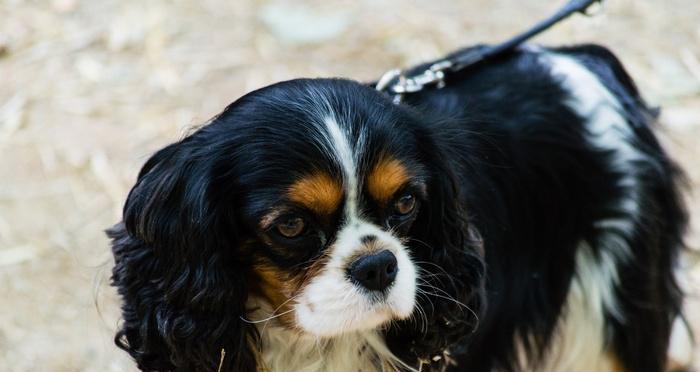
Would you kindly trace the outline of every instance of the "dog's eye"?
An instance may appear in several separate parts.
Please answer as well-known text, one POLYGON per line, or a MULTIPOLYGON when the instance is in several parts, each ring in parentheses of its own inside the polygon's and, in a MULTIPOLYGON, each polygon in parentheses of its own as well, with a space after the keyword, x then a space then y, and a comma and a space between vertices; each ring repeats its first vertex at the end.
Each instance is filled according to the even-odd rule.
POLYGON ((411 194, 406 194, 401 197, 396 201, 395 206, 396 213, 400 215, 405 215, 410 213, 414 210, 416 203, 415 197, 411 194))
POLYGON ((299 236, 304 230, 305 224, 304 220, 300 217, 294 216, 287 219, 277 224, 276 228, 281 235, 288 238, 293 238, 299 236))

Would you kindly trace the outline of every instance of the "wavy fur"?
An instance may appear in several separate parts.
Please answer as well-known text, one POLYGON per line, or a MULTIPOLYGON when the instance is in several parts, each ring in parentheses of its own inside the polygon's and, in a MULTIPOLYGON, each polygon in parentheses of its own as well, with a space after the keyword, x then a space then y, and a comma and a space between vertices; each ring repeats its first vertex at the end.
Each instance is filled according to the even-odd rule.
POLYGON ((264 359, 276 365, 305 365, 303 357, 283 345, 289 339, 319 353, 309 360, 310 370, 346 367, 350 372, 365 366, 428 370, 511 371, 563 367, 576 370, 620 368, 627 371, 660 372, 664 368, 672 323, 681 315, 682 294, 673 275, 687 221, 681 194, 681 172, 660 146, 653 133, 654 115, 617 59, 606 49, 591 45, 556 49, 528 48, 451 78, 446 87, 408 96, 400 106, 361 83, 338 79, 299 79, 273 85, 243 96, 201 129, 151 156, 125 202, 123 221, 109 230, 115 261, 112 282, 122 298, 123 323, 114 341, 145 371, 254 371, 265 368, 264 359), (392 250, 404 267, 403 284, 369 296, 349 281, 342 267, 376 245, 392 250), (416 189, 417 211, 395 226, 384 202, 375 200, 363 183, 375 163, 388 154, 400 166, 396 179, 414 178, 396 193, 416 189), (285 199, 291 185, 308 174, 323 174, 313 186, 327 188, 326 196, 343 195, 336 210, 320 217, 285 199), (414 296, 411 278, 417 280, 414 313, 408 318, 360 312, 391 296, 414 296), (268 224, 291 210, 306 219, 309 231, 292 240, 279 237, 268 224), (314 319, 325 320, 321 343, 301 330, 295 309, 307 307, 304 327, 314 327, 314 319), (311 285, 313 295, 326 300, 321 310, 303 302, 311 285), (577 338, 584 324, 594 340, 583 346, 577 338), (269 320, 261 327, 247 321, 252 314, 269 320), (282 314, 270 304, 274 302, 290 304, 282 314), (343 325, 334 337, 333 320, 343 325))

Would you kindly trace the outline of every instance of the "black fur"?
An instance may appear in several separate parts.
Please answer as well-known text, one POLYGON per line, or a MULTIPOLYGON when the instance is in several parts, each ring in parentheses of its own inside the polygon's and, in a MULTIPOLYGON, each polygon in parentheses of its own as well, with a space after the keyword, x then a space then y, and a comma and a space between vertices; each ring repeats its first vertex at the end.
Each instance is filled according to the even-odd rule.
MULTIPOLYGON (((409 96, 398 106, 374 90, 351 81, 330 79, 294 80, 254 91, 230 105, 218 118, 188 137, 157 152, 145 165, 125 204, 123 221, 109 231, 116 263, 112 280, 123 300, 124 325, 115 338, 118 345, 130 353, 142 370, 171 371, 217 371, 222 349, 227 350, 222 371, 254 371, 257 334, 254 327, 242 321, 250 286, 248 273, 252 263, 261 256, 286 270, 302 270, 299 264, 321 255, 325 247, 318 238, 306 237, 295 250, 279 250, 260 241, 256 222, 296 176, 313 168, 340 174, 337 166, 312 143, 309 90, 327 97, 334 109, 349 119, 352 137, 364 130, 370 134, 363 165, 386 151, 423 173, 428 189, 415 223, 406 233, 413 258, 434 290, 417 299, 427 314, 427 328, 420 320, 395 322, 385 332, 387 343, 395 354, 412 366, 448 351, 460 371, 516 370, 515 334, 533 335, 523 345, 532 362, 542 358, 550 343, 574 274, 575 255, 581 241, 588 242, 596 255, 600 255, 600 233, 594 223, 620 214, 614 207, 626 191, 618 183, 623 174, 610 167, 612 153, 591 146, 584 120, 566 105, 568 94, 538 57, 540 51, 522 51, 474 69, 440 89, 409 96)), ((606 313, 609 348, 628 371, 662 371, 672 320, 680 314, 682 295, 672 274, 687 221, 679 192, 680 172, 658 143, 652 131, 653 115, 619 62, 609 51, 593 45, 553 50, 577 59, 598 77, 621 104, 629 125, 634 128, 634 146, 653 161, 638 164, 641 182, 640 215, 628 244, 633 248, 632 258, 619 266, 620 285, 616 293, 624 321, 606 313)), ((317 222, 332 240, 341 216, 317 222)), ((381 216, 367 203, 368 214, 381 224, 381 216)), ((430 365, 437 370, 446 365, 444 357, 430 365)))

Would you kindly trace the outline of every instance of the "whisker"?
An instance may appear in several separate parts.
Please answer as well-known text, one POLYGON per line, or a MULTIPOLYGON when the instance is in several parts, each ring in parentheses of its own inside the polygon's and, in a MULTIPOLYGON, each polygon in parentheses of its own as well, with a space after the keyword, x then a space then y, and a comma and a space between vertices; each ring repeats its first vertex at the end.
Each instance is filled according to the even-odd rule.
POLYGON ((267 318, 259 320, 250 320, 243 317, 240 317, 241 320, 247 323, 252 324, 257 324, 265 322, 260 333, 259 347, 262 348, 262 339, 270 321, 274 319, 285 315, 295 310, 293 308, 291 309, 279 314, 276 314, 283 306, 299 297, 299 294, 296 295, 291 297, 285 301, 272 311, 272 313, 267 318))
MULTIPOLYGON (((443 295, 437 293, 433 293, 427 292, 420 288, 417 288, 417 291, 424 293, 426 295, 430 295, 450 301, 456 304, 470 312, 474 318, 476 323, 474 329, 478 328, 480 320, 476 312, 467 305, 455 299, 451 296, 449 294, 443 295)), ((434 289, 442 291, 438 288, 432 287, 434 289)))
POLYGON ((467 307, 467 305, 457 300, 451 295, 447 292, 439 288, 430 285, 426 283, 422 283, 425 287, 441 292, 442 294, 427 292, 420 288, 421 284, 419 284, 417 289, 419 289, 425 293, 434 295, 437 297, 443 296, 441 297, 444 298, 454 302, 455 303, 464 307, 467 307))
POLYGON ((439 278, 445 276, 444 274, 438 273, 432 273, 418 266, 417 268, 418 274, 419 272, 419 277, 424 278, 428 278, 435 279, 440 285, 444 285, 444 282, 439 278))
POLYGON ((424 286, 438 291, 447 296, 451 297, 453 296, 446 291, 444 289, 433 286, 431 283, 421 278, 417 278, 420 282, 420 284, 424 285, 424 286))
MULTIPOLYGON (((417 302, 416 307, 417 312, 419 315, 418 319, 419 321, 420 329, 423 334, 427 333, 428 328, 428 324, 427 315, 420 304, 418 303, 417 302)), ((428 301, 430 301, 429 298, 428 301)))
POLYGON ((240 317, 241 320, 247 323, 252 324, 257 324, 270 321, 271 320, 279 317, 294 311, 294 309, 291 309, 286 311, 279 314, 273 315, 267 318, 262 319, 258 320, 249 320, 242 317, 240 317))

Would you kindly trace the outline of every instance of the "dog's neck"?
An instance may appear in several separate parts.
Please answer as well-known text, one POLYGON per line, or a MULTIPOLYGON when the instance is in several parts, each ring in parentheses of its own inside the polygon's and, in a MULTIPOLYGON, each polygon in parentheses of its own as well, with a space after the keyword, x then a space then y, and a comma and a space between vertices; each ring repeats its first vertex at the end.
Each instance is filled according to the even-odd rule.
MULTIPOLYGON (((365 371, 370 372, 410 370, 402 367, 400 362, 387 347, 381 334, 377 331, 368 331, 348 333, 331 338, 320 338, 297 331, 284 326, 274 318, 264 322, 256 323, 259 336, 257 348, 259 352, 258 370, 266 372, 289 371, 313 372, 320 371, 365 371)), ((270 313, 265 311, 266 306, 257 305, 259 309, 248 315, 252 319, 263 319, 269 317, 270 313)))

